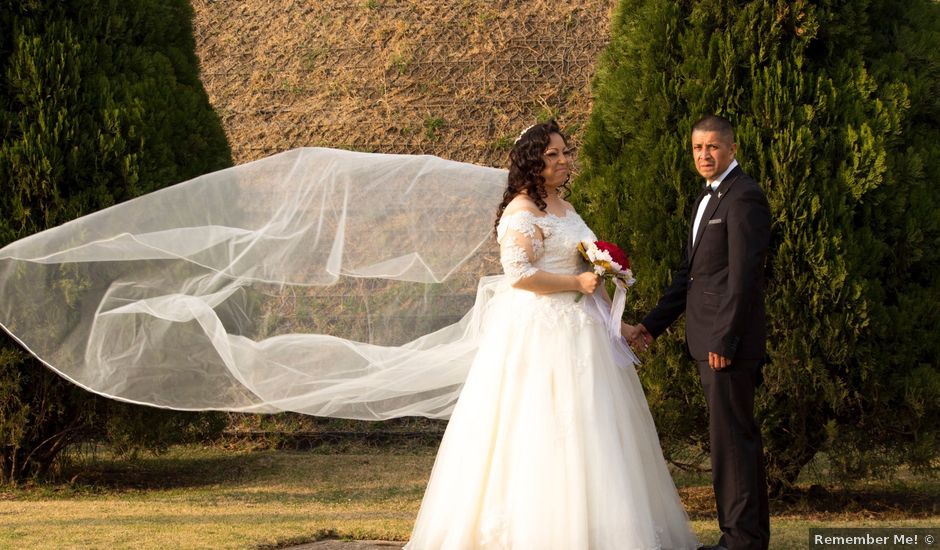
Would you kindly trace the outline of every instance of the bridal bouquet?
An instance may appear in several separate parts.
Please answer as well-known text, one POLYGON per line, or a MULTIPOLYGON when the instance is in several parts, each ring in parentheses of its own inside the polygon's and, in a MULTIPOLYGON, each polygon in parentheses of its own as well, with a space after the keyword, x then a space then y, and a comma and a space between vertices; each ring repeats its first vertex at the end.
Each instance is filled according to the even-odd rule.
MULTIPOLYGON (((615 244, 602 241, 581 241, 578 245, 578 250, 587 262, 591 264, 595 273, 605 279, 613 282, 615 286, 615 294, 612 300, 608 323, 608 327, 611 338, 617 341, 620 337, 620 322, 625 308, 626 288, 635 282, 628 255, 615 244)), ((575 301, 580 301, 584 294, 579 294, 575 301)))
POLYGON ((635 282, 631 268, 629 258, 625 252, 615 244, 602 241, 581 241, 578 246, 579 251, 586 261, 592 264, 595 273, 605 279, 621 283, 626 286, 631 286, 635 282))

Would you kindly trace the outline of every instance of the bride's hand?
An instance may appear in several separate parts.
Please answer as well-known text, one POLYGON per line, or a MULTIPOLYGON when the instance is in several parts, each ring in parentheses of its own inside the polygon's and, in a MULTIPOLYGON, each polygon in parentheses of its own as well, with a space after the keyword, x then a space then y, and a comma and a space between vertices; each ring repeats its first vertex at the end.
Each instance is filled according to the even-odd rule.
POLYGON ((634 342, 638 335, 637 327, 621 321, 621 329, 620 331, 623 338, 633 347, 634 342))
POLYGON ((576 276, 576 280, 578 287, 578 291, 584 294, 593 294, 599 282, 600 278, 601 277, 592 272, 588 271, 589 272, 583 272, 576 276))

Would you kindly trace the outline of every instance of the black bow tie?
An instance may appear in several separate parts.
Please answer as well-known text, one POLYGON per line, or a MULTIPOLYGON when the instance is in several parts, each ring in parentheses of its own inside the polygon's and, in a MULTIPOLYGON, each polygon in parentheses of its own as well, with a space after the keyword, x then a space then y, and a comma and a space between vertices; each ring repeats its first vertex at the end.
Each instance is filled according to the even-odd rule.
POLYGON ((703 193, 706 194, 710 195, 714 193, 715 189, 710 185, 709 184, 705 184, 703 189, 703 193))

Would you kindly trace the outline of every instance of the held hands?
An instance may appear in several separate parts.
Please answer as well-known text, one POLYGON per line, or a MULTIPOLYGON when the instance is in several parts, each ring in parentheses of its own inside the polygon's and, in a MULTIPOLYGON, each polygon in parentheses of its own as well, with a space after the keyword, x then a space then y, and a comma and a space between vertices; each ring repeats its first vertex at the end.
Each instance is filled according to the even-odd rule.
POLYGON ((654 338, 641 322, 634 326, 622 322, 621 333, 631 346, 632 348, 644 351, 648 349, 649 345, 653 342, 654 338))

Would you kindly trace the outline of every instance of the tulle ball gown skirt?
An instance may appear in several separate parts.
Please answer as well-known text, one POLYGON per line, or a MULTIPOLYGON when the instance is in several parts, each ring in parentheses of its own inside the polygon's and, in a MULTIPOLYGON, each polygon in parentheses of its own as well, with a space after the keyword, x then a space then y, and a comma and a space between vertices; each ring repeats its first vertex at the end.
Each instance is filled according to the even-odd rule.
POLYGON ((410 542, 404 547, 409 550, 469 550, 473 549, 560 550, 695 549, 698 545, 665 464, 643 391, 631 362, 610 340, 603 320, 589 308, 593 295, 575 303, 576 293, 541 296, 508 287, 496 293, 486 305, 482 342, 442 441, 410 542))

